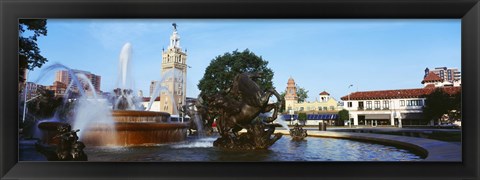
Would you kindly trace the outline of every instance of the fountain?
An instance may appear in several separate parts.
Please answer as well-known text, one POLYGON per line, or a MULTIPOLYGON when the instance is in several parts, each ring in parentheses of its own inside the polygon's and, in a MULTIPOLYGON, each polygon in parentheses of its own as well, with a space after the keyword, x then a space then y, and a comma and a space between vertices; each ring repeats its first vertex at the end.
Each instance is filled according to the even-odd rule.
MULTIPOLYGON (((85 94, 83 88, 79 88, 81 96, 78 100, 75 110, 75 116, 73 122, 73 129, 80 129, 78 135, 80 140, 88 146, 147 146, 182 141, 186 138, 187 123, 183 123, 169 122, 170 114, 163 112, 144 111, 139 105, 139 98, 135 96, 132 89, 133 83, 129 79, 129 66, 131 51, 131 45, 127 42, 123 47, 120 54, 120 80, 117 86, 113 91, 112 95, 106 100, 102 101, 95 97, 96 91, 93 98, 88 98, 85 94), (108 108, 110 103, 112 108, 108 108)), ((50 144, 59 143, 51 140, 53 135, 57 134, 56 127, 65 123, 59 122, 45 122, 37 125, 48 136, 43 136, 43 142, 50 144)), ((79 79, 91 86, 91 83, 80 74, 74 72, 67 67, 59 64, 56 64, 46 70, 62 68, 70 72, 74 84, 78 87, 83 87, 79 79)), ((88 89, 94 91, 93 86, 88 89)))
MULTIPOLYGON (((133 81, 129 80, 129 67, 131 51, 131 46, 128 42, 123 47, 120 54, 119 81, 111 96, 106 99, 98 99, 91 83, 84 75, 77 73, 65 66, 58 64, 45 68, 49 71, 59 68, 66 69, 72 78, 72 83, 68 85, 67 91, 71 91, 73 86, 82 87, 82 80, 93 91, 92 96, 88 98, 83 88, 79 88, 80 95, 75 102, 74 115, 69 122, 61 121, 55 116, 50 120, 41 122, 37 125, 43 132, 41 143, 46 145, 38 150, 44 154, 51 160, 87 160, 87 153, 89 161, 167 161, 322 161, 341 160, 345 161, 360 160, 420 160, 424 158, 420 155, 403 150, 386 146, 340 139, 313 137, 314 133, 307 137, 307 132, 297 125, 291 131, 282 117, 277 116, 283 100, 275 89, 262 90, 253 79, 262 77, 262 73, 242 73, 236 75, 230 88, 210 97, 201 92, 196 103, 181 106, 181 111, 192 119, 188 123, 172 122, 169 113, 146 111, 138 105, 140 101, 133 92, 133 81), (282 138, 282 133, 275 132, 278 127, 285 128, 291 137, 282 138), (199 136, 187 136, 188 128, 195 129, 199 136), (212 124, 216 119, 218 134, 213 133, 212 124), (274 96, 278 99, 276 103, 269 103, 270 96, 274 96), (73 131, 68 127, 71 122, 73 131)), ((156 85, 151 101, 145 110, 150 110, 152 102, 160 92, 169 89, 161 86, 162 82, 172 76, 176 77, 177 72, 173 71, 166 72, 156 85)), ((68 92, 65 96, 67 100, 68 92)))

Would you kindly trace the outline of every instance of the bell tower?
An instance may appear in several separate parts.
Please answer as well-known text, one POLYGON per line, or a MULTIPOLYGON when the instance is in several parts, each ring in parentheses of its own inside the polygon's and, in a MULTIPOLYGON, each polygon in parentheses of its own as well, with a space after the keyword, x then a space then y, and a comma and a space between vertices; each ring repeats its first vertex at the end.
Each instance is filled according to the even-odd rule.
POLYGON ((187 50, 183 51, 180 46, 180 37, 177 31, 177 24, 173 22, 173 32, 170 38, 170 43, 167 50, 162 49, 162 64, 161 62, 162 77, 165 78, 162 84, 163 87, 167 87, 168 91, 163 90, 160 94, 160 111, 169 113, 173 115, 179 112, 178 110, 185 104, 186 96, 186 73, 187 66, 186 62, 187 56, 186 51, 187 50), (177 109, 174 109, 173 103, 175 103, 177 109))
POLYGON ((285 97, 285 108, 287 111, 294 108, 294 104, 298 103, 298 97, 296 92, 297 90, 294 79, 291 77, 290 77, 287 83, 287 85, 285 97))

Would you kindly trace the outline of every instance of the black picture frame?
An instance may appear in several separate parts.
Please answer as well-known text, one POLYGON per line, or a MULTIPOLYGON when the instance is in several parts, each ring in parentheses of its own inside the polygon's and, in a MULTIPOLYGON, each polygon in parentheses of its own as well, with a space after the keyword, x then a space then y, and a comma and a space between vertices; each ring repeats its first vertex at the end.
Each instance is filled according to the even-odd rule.
POLYGON ((1 20, 0 102, 0 178, 5 179, 153 179, 294 179, 300 178, 305 179, 479 179, 479 110, 480 28, 480 5, 478 0, 301 0, 166 0, 120 1, 70 0, 2 0, 0 4, 1 20), (330 162, 226 163, 210 162, 206 163, 194 162, 117 163, 101 162, 18 162, 18 111, 17 107, 18 77, 17 51, 18 18, 258 18, 267 19, 289 18, 404 18, 408 19, 427 18, 458 18, 462 20, 461 54, 463 122, 462 133, 462 162, 390 162, 330 162))

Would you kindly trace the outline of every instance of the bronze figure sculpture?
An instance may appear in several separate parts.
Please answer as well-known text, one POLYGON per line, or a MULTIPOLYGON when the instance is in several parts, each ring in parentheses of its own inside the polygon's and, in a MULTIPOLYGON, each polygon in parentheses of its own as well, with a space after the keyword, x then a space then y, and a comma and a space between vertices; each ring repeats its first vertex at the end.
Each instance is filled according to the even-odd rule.
POLYGON ((71 126, 65 123, 61 123, 63 124, 58 125, 57 130, 58 134, 52 138, 54 139, 58 139, 58 143, 55 145, 48 145, 36 143, 36 150, 43 154, 49 161, 87 161, 88 159, 87 155, 85 154, 83 150, 85 147, 84 143, 78 140, 77 132, 80 130, 71 130, 71 126))
POLYGON ((274 88, 262 90, 254 80, 262 77, 262 73, 243 73, 235 76, 232 87, 224 94, 218 94, 208 98, 211 106, 209 109, 216 114, 217 128, 221 137, 214 142, 214 146, 229 149, 266 149, 283 136, 279 133, 271 137, 274 132, 276 125, 271 123, 277 118, 277 113, 283 101, 278 92, 274 88), (260 120, 258 117, 260 113, 266 113, 272 110, 274 111, 272 115, 265 120, 260 120), (273 103, 269 103, 269 99, 273 94, 279 102, 273 103), (247 133, 238 134, 243 129, 247 129, 247 133))
POLYGON ((291 128, 290 131, 290 136, 293 138, 291 139, 297 141, 302 140, 303 140, 307 137, 308 133, 307 135, 307 130, 303 129, 297 122, 292 130, 291 128))

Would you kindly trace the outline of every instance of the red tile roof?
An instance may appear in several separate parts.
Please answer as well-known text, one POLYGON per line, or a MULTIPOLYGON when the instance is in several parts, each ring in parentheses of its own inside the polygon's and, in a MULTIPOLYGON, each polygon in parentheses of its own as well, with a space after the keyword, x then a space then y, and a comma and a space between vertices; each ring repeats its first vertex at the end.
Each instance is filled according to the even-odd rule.
POLYGON ((328 92, 324 91, 319 94, 320 95, 330 95, 328 92))
MULTIPOLYGON (((341 97, 342 100, 357 100, 380 99, 385 99, 408 98, 416 98, 423 97, 433 92, 433 91, 438 88, 421 88, 417 89, 408 89, 390 90, 372 91, 356 92, 352 93, 349 95, 341 97)), ((442 90, 449 94, 454 94, 460 91, 461 91, 461 87, 441 87, 442 90)))
MULTIPOLYGON (((152 99, 150 97, 142 97, 142 102, 148 102, 152 99)), ((154 101, 160 101, 160 97, 156 97, 154 101)))
POLYGON ((422 84, 424 84, 426 82, 436 82, 443 81, 440 77, 433 72, 429 72, 427 76, 425 76, 424 80, 423 78, 422 84))

